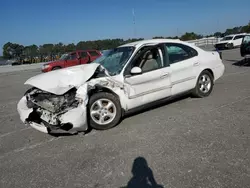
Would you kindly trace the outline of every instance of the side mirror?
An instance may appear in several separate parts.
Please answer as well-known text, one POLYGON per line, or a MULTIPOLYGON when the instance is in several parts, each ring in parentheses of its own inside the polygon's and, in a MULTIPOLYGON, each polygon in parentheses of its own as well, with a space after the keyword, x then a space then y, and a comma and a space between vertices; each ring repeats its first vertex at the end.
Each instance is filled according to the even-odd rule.
POLYGON ((133 67, 130 72, 132 75, 141 74, 142 73, 142 69, 139 67, 133 67))

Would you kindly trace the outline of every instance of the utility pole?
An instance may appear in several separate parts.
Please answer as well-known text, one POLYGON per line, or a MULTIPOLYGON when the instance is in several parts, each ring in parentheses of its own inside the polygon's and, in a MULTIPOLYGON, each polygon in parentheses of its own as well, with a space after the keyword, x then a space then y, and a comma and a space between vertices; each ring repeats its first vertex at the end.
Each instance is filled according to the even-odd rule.
POLYGON ((217 28, 216 26, 217 30, 216 32, 219 32, 219 19, 217 19, 217 28))
POLYGON ((132 11, 133 19, 133 26, 134 34, 134 38, 136 38, 136 27, 135 16, 135 12, 133 7, 132 11))

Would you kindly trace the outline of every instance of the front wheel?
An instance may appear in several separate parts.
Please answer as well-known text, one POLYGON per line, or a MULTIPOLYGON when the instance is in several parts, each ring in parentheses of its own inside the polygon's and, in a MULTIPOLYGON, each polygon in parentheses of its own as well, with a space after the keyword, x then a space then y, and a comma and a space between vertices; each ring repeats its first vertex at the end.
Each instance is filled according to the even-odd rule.
POLYGON ((100 130, 106 130, 111 128, 115 126, 119 123, 120 120, 122 115, 122 111, 119 99, 111 93, 103 92, 102 92, 92 95, 89 101, 88 109, 89 121, 90 126, 95 129, 100 130))
POLYGON ((56 66, 58 67, 54 67, 53 66, 52 71, 61 69, 61 67, 56 66))
POLYGON ((214 81, 214 79, 212 75, 209 71, 205 70, 199 75, 196 85, 196 86, 193 91, 192 93, 194 97, 196 97, 201 98, 206 97, 210 95, 213 89, 214 81))
POLYGON ((234 44, 232 43, 230 43, 228 47, 228 49, 233 49, 234 48, 234 44))

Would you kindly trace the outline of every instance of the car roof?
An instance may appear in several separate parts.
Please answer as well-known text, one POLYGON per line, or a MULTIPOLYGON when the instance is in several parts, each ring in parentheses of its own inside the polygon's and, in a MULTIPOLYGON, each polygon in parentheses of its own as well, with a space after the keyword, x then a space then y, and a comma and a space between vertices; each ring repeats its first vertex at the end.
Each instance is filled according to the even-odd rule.
POLYGON ((145 44, 152 44, 163 43, 172 42, 176 42, 180 43, 187 44, 187 43, 178 39, 149 39, 145 40, 142 40, 130 43, 125 44, 118 47, 126 47, 130 46, 137 47, 141 46, 145 44))
POLYGON ((93 51, 97 51, 99 50, 92 49, 89 49, 85 50, 75 50, 78 52, 86 52, 93 51))
POLYGON ((232 34, 224 36, 225 37, 232 37, 242 35, 247 35, 247 33, 241 33, 237 34, 232 34))

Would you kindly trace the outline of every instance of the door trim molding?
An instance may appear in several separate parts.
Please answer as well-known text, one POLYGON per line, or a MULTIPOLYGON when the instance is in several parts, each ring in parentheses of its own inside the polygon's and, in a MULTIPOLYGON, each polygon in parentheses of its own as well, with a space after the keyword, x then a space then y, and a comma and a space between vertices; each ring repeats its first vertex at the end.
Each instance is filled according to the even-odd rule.
POLYGON ((143 93, 133 95, 128 97, 130 99, 134 99, 148 94, 156 92, 167 89, 171 89, 173 86, 178 84, 184 82, 196 79, 196 78, 197 77, 193 76, 191 77, 190 77, 183 79, 173 82, 168 86, 161 87, 156 89, 148 90, 150 91, 142 92, 143 93))
POLYGON ((182 79, 178 80, 174 82, 172 82, 172 86, 183 82, 189 81, 197 78, 195 77, 197 76, 191 76, 193 77, 189 77, 182 79))
POLYGON ((170 89, 172 86, 171 84, 170 86, 166 86, 155 89, 149 90, 150 91, 142 92, 142 93, 131 96, 129 96, 129 99, 132 99, 140 97, 145 95, 159 91, 166 89, 170 89))

